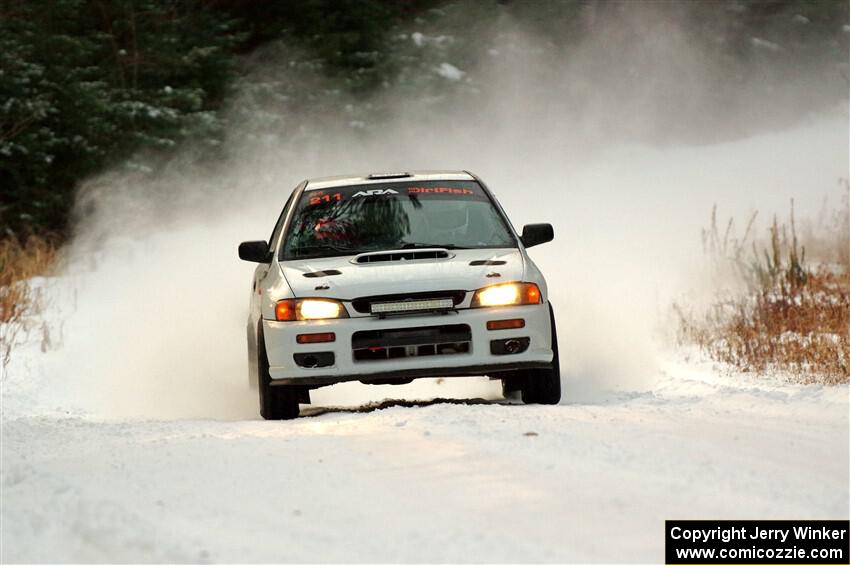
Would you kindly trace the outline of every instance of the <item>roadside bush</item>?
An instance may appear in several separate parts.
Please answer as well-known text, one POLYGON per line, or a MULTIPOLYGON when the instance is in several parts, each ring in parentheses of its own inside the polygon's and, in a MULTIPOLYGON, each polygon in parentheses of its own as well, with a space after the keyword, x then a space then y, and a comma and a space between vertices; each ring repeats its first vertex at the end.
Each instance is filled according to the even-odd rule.
POLYGON ((762 373, 775 371, 791 375, 800 382, 850 383, 850 277, 847 258, 848 207, 846 202, 830 223, 807 229, 807 238, 818 242, 819 251, 814 264, 809 266, 805 245, 798 237, 792 202, 791 213, 787 224, 773 220, 766 243, 751 242, 751 252, 746 252, 755 217, 751 218, 743 238, 735 241, 730 237, 732 222, 728 223, 722 237, 717 225, 716 208, 712 213, 711 226, 702 233, 706 253, 712 258, 715 267, 728 276, 739 277, 743 282, 744 292, 730 292, 716 298, 706 311, 698 314, 687 311, 680 305, 673 305, 679 317, 679 343, 696 344, 712 358, 746 372, 762 373))
MULTIPOLYGON (((28 237, 22 244, 17 238, 11 237, 0 239, 0 366, 5 367, 10 360, 13 347, 22 334, 29 331, 28 318, 39 312, 43 304, 42 288, 33 284, 33 278, 49 274, 58 257, 58 248, 52 240, 32 235, 28 237)), ((50 338, 45 334, 42 345, 50 338)))

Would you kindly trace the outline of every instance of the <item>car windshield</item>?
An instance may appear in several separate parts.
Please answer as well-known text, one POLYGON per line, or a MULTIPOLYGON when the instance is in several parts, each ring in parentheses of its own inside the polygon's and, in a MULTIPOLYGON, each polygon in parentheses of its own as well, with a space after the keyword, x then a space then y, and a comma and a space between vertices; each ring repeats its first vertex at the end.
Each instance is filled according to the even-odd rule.
POLYGON ((336 187, 330 189, 305 191, 297 204, 281 253, 282 260, 287 260, 356 254, 370 251, 435 247, 455 249, 516 247, 516 243, 502 215, 478 183, 473 181, 411 181, 336 187))

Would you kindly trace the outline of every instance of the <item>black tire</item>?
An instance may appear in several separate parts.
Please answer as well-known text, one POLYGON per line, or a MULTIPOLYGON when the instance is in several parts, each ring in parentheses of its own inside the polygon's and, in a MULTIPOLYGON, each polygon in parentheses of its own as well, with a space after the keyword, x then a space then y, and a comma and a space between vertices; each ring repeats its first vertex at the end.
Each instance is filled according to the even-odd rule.
POLYGON ((524 374, 519 375, 513 375, 501 377, 502 393, 505 399, 518 399, 525 380, 524 374))
POLYGON ((260 326, 257 335, 257 355, 260 414, 265 420, 280 420, 293 419, 299 417, 299 397, 298 388, 294 386, 272 386, 269 371, 269 365, 266 351, 264 337, 260 326))
POLYGON ((532 369, 524 372, 524 382, 521 389, 522 401, 526 404, 558 404, 561 397, 561 390, 559 358, 556 328, 553 310, 549 304, 553 358, 551 368, 543 369, 532 369))

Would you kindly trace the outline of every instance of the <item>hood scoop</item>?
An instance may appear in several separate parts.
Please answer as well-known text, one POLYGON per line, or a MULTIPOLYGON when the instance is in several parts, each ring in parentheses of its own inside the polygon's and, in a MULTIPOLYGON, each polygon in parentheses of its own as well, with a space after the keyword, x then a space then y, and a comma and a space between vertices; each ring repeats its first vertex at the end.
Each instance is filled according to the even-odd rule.
POLYGON ((358 264, 384 262, 447 259, 451 256, 445 249, 438 249, 402 250, 384 252, 386 251, 360 254, 351 261, 358 264))
POLYGON ((341 275, 341 271, 334 269, 327 269, 329 270, 314 271, 310 272, 306 272, 301 276, 308 278, 316 278, 328 276, 341 275))
POLYGON ((469 263, 470 266, 488 266, 505 265, 507 261, 501 260, 474 260, 469 263))

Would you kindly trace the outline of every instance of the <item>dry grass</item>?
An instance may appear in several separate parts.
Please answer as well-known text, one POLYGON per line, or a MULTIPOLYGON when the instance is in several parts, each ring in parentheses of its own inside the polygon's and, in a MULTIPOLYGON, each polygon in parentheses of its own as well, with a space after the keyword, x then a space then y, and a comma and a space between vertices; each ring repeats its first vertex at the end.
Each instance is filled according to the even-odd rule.
POLYGON ((40 289, 36 288, 29 282, 32 278, 49 274, 58 257, 57 245, 52 239, 31 235, 22 244, 17 238, 11 237, 0 240, 0 363, 4 368, 10 360, 13 347, 22 333, 27 330, 27 317, 37 313, 41 306, 43 297, 40 289))
POLYGON ((745 237, 738 241, 730 237, 732 223, 727 224, 722 237, 713 211, 711 226, 702 233, 706 251, 725 275, 740 278, 746 291, 717 298, 707 311, 696 315, 674 305, 680 321, 679 342, 696 344, 711 357, 743 371, 762 373, 773 371, 792 375, 801 382, 850 383, 850 274, 848 270, 848 210, 846 202, 833 220, 807 232, 803 238, 798 237, 793 207, 787 224, 781 224, 774 218, 765 243, 752 242, 751 253, 745 251, 754 221, 750 220, 745 237), (817 264, 813 267, 808 266, 806 241, 817 242, 817 264))
POLYGON ((803 225, 801 239, 805 241, 808 255, 814 261, 827 264, 837 264, 847 266, 850 262, 850 180, 840 179, 839 184, 845 198, 836 207, 834 202, 825 201, 817 218, 803 225))

